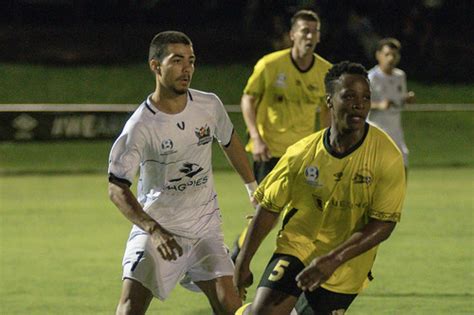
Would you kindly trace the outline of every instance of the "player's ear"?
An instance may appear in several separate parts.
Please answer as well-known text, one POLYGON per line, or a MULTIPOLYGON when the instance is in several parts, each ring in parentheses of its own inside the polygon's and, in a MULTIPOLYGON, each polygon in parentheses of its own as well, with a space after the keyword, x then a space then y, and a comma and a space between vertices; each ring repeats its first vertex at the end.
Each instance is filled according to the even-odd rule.
POLYGON ((293 28, 292 26, 289 32, 288 32, 290 40, 293 42, 294 40, 294 35, 293 28))
POLYGON ((157 74, 161 74, 160 69, 160 62, 158 60, 154 59, 153 59, 149 61, 150 70, 153 72, 157 74))
POLYGON ((326 103, 328 108, 332 108, 333 107, 331 95, 330 94, 326 94, 326 103))

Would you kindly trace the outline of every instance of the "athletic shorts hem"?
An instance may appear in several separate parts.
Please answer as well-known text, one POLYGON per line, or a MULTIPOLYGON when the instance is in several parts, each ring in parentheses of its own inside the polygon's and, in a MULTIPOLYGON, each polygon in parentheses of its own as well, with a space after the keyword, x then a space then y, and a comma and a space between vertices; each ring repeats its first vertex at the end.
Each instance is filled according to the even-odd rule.
POLYGON ((229 272, 224 272, 222 273, 217 273, 212 276, 206 277, 201 277, 204 279, 193 280, 193 282, 211 281, 212 280, 223 277, 228 276, 233 276, 233 273, 229 272))
POLYGON ((157 288, 154 289, 150 288, 150 286, 143 282, 139 279, 132 276, 124 276, 126 275, 122 276, 122 280, 123 282, 126 278, 127 279, 133 280, 138 282, 143 286, 150 291, 152 295, 162 301, 163 301, 167 298, 160 296, 157 292, 157 288))

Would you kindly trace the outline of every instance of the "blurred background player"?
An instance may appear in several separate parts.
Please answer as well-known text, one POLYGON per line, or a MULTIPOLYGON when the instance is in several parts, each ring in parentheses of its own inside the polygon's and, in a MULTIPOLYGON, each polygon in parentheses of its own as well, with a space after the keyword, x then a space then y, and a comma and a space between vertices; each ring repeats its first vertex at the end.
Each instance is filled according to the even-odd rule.
POLYGON ((233 265, 223 239, 221 227, 221 215, 215 192, 211 161, 213 139, 217 138, 226 155, 245 183, 255 182, 247 156, 222 103, 216 95, 189 88, 194 71, 195 57, 191 40, 181 32, 169 31, 156 34, 150 45, 149 66, 155 77, 156 88, 132 115, 112 147, 109 164, 109 197, 128 220, 134 224, 127 245, 123 260, 123 278, 122 291, 116 314, 144 314, 154 296, 162 300, 166 299, 170 292, 185 274, 205 293, 215 314, 233 314, 242 303, 232 283, 233 265), (140 176, 137 199, 129 189, 140 167, 140 176))
POLYGON ((415 99, 415 93, 411 91, 407 92, 407 83, 406 75, 404 71, 396 67, 400 60, 401 56, 400 52, 401 48, 400 42, 394 38, 384 38, 378 42, 375 56, 378 64, 369 71, 369 76, 372 96, 371 103, 371 110, 368 117, 368 121, 388 133, 402 152, 405 166, 408 167, 408 149, 405 142, 401 118, 401 114, 403 107, 406 103, 413 103, 415 99))
POLYGON ((361 65, 345 61, 337 64, 326 75, 327 104, 331 114, 331 127, 317 132, 290 146, 280 161, 259 186, 254 195, 259 204, 236 262, 234 281, 241 295, 253 281, 250 267, 251 259, 283 211, 282 227, 277 238, 275 251, 263 274, 253 303, 239 309, 240 314, 289 314, 303 291, 311 310, 311 314, 343 314, 365 286, 376 255, 378 245, 390 236, 400 218, 406 190, 403 160, 400 152, 386 134, 376 127, 365 122, 370 108, 370 89, 366 69, 361 65))
MULTIPOLYGON (((317 113, 319 109, 319 128, 328 127, 330 118, 325 103, 325 97, 324 76, 332 65, 314 52, 316 46, 320 41, 321 22, 317 14, 309 10, 300 10, 294 14, 291 20, 291 29, 289 33, 292 41, 292 47, 266 55, 257 62, 244 90, 241 102, 242 113, 249 133, 249 141, 245 149, 253 155, 253 168, 255 177, 258 183, 271 171, 288 147, 316 130, 317 120, 317 113)), ((232 254, 234 261, 245 236, 245 229, 236 242, 232 254)), ((257 185, 249 191, 250 195, 257 185)))

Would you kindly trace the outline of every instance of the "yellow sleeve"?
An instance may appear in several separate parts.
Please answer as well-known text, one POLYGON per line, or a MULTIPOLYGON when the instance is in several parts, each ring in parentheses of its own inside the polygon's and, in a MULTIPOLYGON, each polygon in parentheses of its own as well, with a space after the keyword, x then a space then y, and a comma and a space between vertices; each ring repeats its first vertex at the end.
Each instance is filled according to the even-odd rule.
POLYGON ((288 157, 286 153, 279 161, 275 167, 265 178, 258 187, 254 195, 254 197, 258 203, 266 209, 273 212, 282 212, 290 200, 290 173, 288 157))
POLYGON ((382 163, 380 168, 382 175, 376 184, 377 186, 374 192, 372 207, 369 212, 370 217, 383 221, 388 221, 399 222, 400 218, 406 191, 405 173, 403 161, 401 154, 398 152, 397 156, 394 156, 390 163, 382 163))
POLYGON ((265 87, 265 63, 263 59, 260 59, 255 66, 252 74, 249 78, 247 83, 244 89, 244 94, 252 95, 256 96, 260 96, 264 93, 265 87))

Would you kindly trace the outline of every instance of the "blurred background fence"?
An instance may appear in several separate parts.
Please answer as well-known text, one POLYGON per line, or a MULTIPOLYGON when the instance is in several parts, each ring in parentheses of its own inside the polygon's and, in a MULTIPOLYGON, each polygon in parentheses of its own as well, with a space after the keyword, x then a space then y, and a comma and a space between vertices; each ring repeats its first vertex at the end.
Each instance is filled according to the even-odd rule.
MULTIPOLYGON (((11 111, 13 106, 0 106, 0 132, 4 141, 0 142, 0 175, 12 175, 37 173, 50 174, 81 173, 102 173, 106 175, 108 154, 114 139, 120 132, 134 105, 119 105, 123 110, 119 112, 111 111, 117 106, 99 105, 104 107, 103 111, 92 111, 97 105, 78 105, 70 106, 47 105, 40 111, 24 111, 25 107, 37 107, 37 105, 15 107, 23 111, 11 111), (84 111, 76 111, 81 107, 84 111)), ((419 104, 411 110, 403 112, 403 119, 406 141, 410 151, 410 167, 474 167, 474 159, 472 141, 474 137, 474 105, 466 104, 419 104)), ((247 137, 242 116, 237 105, 231 105, 229 114, 241 138, 245 140, 247 137)), ((214 148, 214 168, 218 170, 227 170, 231 168, 215 143, 214 148)))

